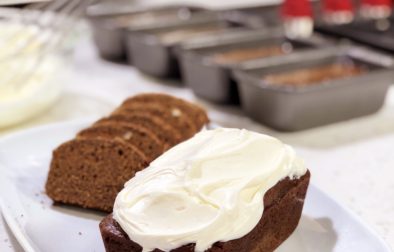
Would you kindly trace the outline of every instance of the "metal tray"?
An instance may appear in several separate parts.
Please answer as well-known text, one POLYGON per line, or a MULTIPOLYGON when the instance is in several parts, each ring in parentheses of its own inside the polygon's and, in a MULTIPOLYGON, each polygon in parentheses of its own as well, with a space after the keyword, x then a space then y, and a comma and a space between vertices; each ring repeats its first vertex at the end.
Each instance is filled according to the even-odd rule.
POLYGON ((208 12, 204 13, 195 14, 190 20, 182 22, 166 27, 142 29, 137 31, 129 30, 127 36, 127 50, 128 54, 133 55, 133 64, 140 70, 155 77, 172 78, 180 78, 180 72, 177 54, 177 47, 186 41, 194 39, 196 36, 191 36, 172 43, 167 43, 161 39, 159 34, 163 34, 180 31, 186 29, 201 29, 201 27, 215 27, 219 30, 205 33, 204 36, 210 37, 221 33, 225 33, 233 27, 231 23, 222 19, 218 13, 208 12))
POLYGON ((214 39, 190 43, 184 45, 181 49, 180 55, 181 67, 185 84, 190 87, 197 96, 216 103, 231 104, 239 104, 239 97, 236 82, 231 75, 231 70, 239 67, 246 62, 227 64, 223 64, 216 62, 211 58, 213 54, 235 49, 248 48, 253 48, 258 46, 282 44, 287 43, 296 51, 310 49, 325 45, 329 42, 316 34, 307 40, 290 40, 285 38, 282 29, 259 29, 257 30, 247 30, 230 33, 214 39))
POLYGON ((105 59, 115 61, 126 61, 127 57, 126 50, 126 28, 130 30, 169 25, 191 18, 194 13, 204 10, 202 8, 191 6, 174 6, 152 7, 148 8, 139 6, 127 5, 122 8, 116 8, 108 9, 106 5, 98 5, 93 8, 88 8, 87 15, 92 28, 94 41, 98 49, 100 56, 105 59), (159 15, 164 15, 173 16, 173 18, 169 18, 166 22, 161 22, 158 20, 151 19, 146 24, 142 24, 119 22, 115 22, 121 18, 137 18, 142 16, 140 15, 159 15))
POLYGON ((375 48, 384 50, 388 52, 394 53, 394 19, 387 19, 389 20, 369 21, 360 21, 345 25, 337 26, 333 26, 321 24, 316 26, 316 30, 320 32, 338 37, 346 38, 367 45, 371 46, 375 48))
POLYGON ((242 108, 250 117, 263 124, 281 131, 297 131, 371 114, 379 110, 383 105, 387 91, 394 77, 394 62, 392 58, 363 48, 362 47, 336 47, 295 54, 280 59, 250 64, 242 69, 234 71, 235 77, 238 81, 242 108), (318 84, 302 87, 269 85, 263 81, 263 76, 268 73, 282 72, 322 65, 332 63, 342 59, 351 60, 355 64, 364 66, 370 71, 366 74, 342 79, 333 80, 318 84))

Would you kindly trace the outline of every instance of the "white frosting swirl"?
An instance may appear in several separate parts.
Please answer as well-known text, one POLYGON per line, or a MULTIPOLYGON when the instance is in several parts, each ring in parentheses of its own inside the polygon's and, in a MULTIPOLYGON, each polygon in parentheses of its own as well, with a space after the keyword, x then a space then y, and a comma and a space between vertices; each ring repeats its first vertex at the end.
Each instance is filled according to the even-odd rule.
POLYGON ((302 160, 297 157, 293 149, 272 137, 244 130, 219 128, 219 129, 202 131, 189 140, 174 147, 152 162, 149 167, 140 172, 126 184, 124 189, 117 195, 113 215, 115 219, 132 240, 142 246, 144 252, 152 251, 155 247, 166 252, 190 243, 196 243, 195 251, 205 251, 218 241, 227 241, 243 237, 251 231, 257 225, 261 218, 264 210, 263 201, 264 194, 279 181, 287 177, 293 178, 303 176, 307 170, 302 160))

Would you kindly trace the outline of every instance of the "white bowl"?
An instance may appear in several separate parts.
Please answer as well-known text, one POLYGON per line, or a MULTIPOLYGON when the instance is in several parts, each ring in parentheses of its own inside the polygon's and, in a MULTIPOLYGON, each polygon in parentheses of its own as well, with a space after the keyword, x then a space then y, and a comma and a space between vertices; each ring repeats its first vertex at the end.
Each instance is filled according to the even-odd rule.
POLYGON ((64 64, 60 58, 52 58, 43 64, 42 69, 37 71, 30 79, 27 83, 22 83, 24 86, 17 91, 12 91, 8 90, 5 92, 0 93, 0 128, 12 126, 32 118, 47 110, 57 99, 60 95, 65 77, 66 72, 66 64, 64 64))
POLYGON ((31 22, 21 22, 29 17, 25 12, 17 12, 20 10, 5 10, 0 7, 0 16, 1 20, 0 25, 0 128, 12 126, 34 117, 46 110, 56 101, 60 94, 64 80, 64 75, 67 73, 66 68, 70 54, 70 45, 68 37, 61 37, 57 30, 51 29, 46 26, 43 27, 31 22))

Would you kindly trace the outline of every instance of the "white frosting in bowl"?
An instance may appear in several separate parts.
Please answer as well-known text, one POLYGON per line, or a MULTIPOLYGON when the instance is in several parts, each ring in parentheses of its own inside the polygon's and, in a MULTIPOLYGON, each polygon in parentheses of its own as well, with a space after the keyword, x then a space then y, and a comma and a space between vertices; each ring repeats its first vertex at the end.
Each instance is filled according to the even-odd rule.
MULTIPOLYGON (((57 34, 50 30, 41 28, 35 24, 19 23, 10 19, 5 18, 1 10, 0 16, 0 46, 0 128, 12 126, 29 119, 47 110, 60 96, 67 72, 65 71, 67 63, 68 57, 63 51, 63 47, 58 47, 49 50, 47 39, 57 34)), ((17 11, 13 16, 17 16, 17 11)))
POLYGON ((149 167, 142 171, 125 184, 125 188, 118 194, 115 202, 113 215, 115 219, 132 240, 142 246, 144 252, 152 251, 156 248, 166 252, 190 243, 196 243, 195 251, 204 251, 210 248, 214 243, 219 241, 223 242, 240 238, 251 232, 261 219, 264 210, 263 199, 266 192, 281 180, 287 177, 297 178, 305 174, 307 170, 302 160, 297 157, 293 149, 276 139, 269 136, 245 130, 218 128, 220 129, 202 131, 189 140, 174 147, 152 162, 149 167))

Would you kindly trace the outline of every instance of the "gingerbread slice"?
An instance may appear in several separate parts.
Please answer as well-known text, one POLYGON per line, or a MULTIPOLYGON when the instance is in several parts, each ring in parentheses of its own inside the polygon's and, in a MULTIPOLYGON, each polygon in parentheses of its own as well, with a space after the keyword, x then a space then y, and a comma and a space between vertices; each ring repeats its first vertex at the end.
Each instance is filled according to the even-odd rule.
POLYGON ((166 94, 158 93, 148 93, 144 94, 137 95, 126 100, 120 107, 126 107, 136 102, 145 103, 161 103, 163 106, 170 107, 175 111, 179 111, 183 114, 188 115, 194 123, 196 128, 199 130, 203 128, 209 121, 208 117, 204 109, 196 105, 186 101, 166 94))
POLYGON ((165 144, 153 133, 147 129, 143 127, 129 123, 109 123, 104 125, 99 125, 93 126, 82 131, 78 133, 77 138, 93 138, 116 139, 120 139, 131 144, 136 147, 145 154, 149 162, 153 160, 162 154, 165 150, 165 144))
POLYGON ((141 112, 135 112, 131 113, 118 113, 102 119, 96 122, 95 125, 101 125, 109 123, 107 122, 116 123, 120 122, 125 123, 130 123, 144 127, 148 129, 155 134, 156 134, 159 139, 166 144, 165 148, 167 149, 177 144, 182 141, 182 138, 178 131, 169 124, 162 119, 160 117, 141 112))
POLYGON ((131 179, 136 173, 144 168, 148 165, 147 159, 144 154, 135 147, 121 140, 95 139, 76 139, 65 143, 60 146, 54 151, 46 186, 46 193, 56 202, 80 206, 86 208, 101 210, 107 212, 111 212, 116 197, 123 187, 125 182, 131 179))
POLYGON ((165 104, 157 103, 150 103, 132 102, 126 106, 122 106, 112 114, 122 113, 126 113, 143 112, 152 115, 160 117, 171 125, 178 130, 182 137, 182 139, 187 139, 191 137, 199 131, 191 118, 180 110, 176 108, 172 108, 171 106, 166 106, 165 104))

